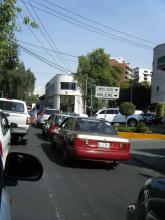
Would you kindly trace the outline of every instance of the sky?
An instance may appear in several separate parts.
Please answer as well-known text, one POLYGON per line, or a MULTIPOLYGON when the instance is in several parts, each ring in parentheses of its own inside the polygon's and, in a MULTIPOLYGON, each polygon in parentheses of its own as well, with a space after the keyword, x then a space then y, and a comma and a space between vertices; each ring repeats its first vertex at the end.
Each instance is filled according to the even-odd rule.
POLYGON ((133 68, 137 67, 149 69, 152 69, 153 53, 153 48, 160 44, 165 43, 165 12, 165 0, 140 0, 138 1, 128 0, 45 0, 18 0, 17 5, 22 8, 22 15, 18 15, 18 23, 21 30, 15 34, 20 46, 20 59, 24 63, 26 68, 31 70, 34 74, 36 79, 35 87, 45 87, 45 84, 56 74, 63 73, 76 72, 78 63, 78 56, 82 55, 86 55, 97 48, 103 48, 108 55, 112 58, 123 57, 126 62, 133 68), (23 16, 27 16, 36 21, 39 26, 38 28, 31 28, 22 24, 21 20, 23 16))

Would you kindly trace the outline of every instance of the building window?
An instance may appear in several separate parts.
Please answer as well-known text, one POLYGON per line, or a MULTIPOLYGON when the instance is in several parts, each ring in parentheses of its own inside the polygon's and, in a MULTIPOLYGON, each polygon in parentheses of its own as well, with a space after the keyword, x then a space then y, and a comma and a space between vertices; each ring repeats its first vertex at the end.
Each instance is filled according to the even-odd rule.
POLYGON ((159 91, 159 86, 157 86, 156 90, 159 91))
POLYGON ((61 82, 61 90, 75 90, 76 88, 76 83, 70 82, 61 82))

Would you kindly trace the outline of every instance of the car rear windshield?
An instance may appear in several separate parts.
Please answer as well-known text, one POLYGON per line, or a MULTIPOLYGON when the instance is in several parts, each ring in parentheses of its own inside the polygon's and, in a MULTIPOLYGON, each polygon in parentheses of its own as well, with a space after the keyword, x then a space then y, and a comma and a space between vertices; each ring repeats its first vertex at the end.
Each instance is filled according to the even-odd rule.
POLYGON ((9 101, 0 101, 0 109, 4 111, 8 111, 19 112, 23 112, 25 111, 24 106, 24 104, 19 102, 9 101))
POLYGON ((76 120, 75 129, 77 131, 81 131, 94 133, 109 134, 116 134, 116 131, 115 131, 110 123, 106 121, 102 120, 97 120, 86 118, 80 118, 76 120))
POLYGON ((65 116, 61 115, 63 116, 56 116, 55 119, 55 123, 59 124, 60 125, 64 120, 65 119, 69 116, 65 116))
POLYGON ((51 110, 50 108, 49 110, 46 110, 43 112, 47 115, 51 115, 55 113, 59 113, 59 111, 57 110, 52 110, 54 109, 51 110))

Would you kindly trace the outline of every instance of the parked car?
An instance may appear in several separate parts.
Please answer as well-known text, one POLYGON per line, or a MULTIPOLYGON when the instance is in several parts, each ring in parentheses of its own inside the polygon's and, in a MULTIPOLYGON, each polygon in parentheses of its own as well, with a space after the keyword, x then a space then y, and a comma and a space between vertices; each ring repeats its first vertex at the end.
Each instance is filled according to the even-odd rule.
POLYGON ((10 127, 8 120, 5 114, 1 111, 0 112, 0 156, 2 159, 3 167, 5 164, 6 158, 10 148, 10 142, 11 138, 10 127))
POLYGON ((50 116, 51 115, 57 113, 59 113, 59 111, 60 110, 47 108, 43 110, 42 109, 39 113, 38 111, 37 122, 38 127, 42 127, 45 122, 50 116))
POLYGON ((30 117, 28 113, 27 106, 25 102, 20 100, 4 98, 0 98, 0 109, 5 113, 8 115, 8 119, 10 123, 14 123, 18 125, 16 126, 11 129, 11 133, 12 137, 13 138, 18 141, 20 141, 26 144, 27 140, 27 135, 29 130, 29 126, 31 123, 30 117))
POLYGON ((144 117, 144 121, 146 124, 150 124, 154 123, 156 118, 156 114, 154 113, 144 113, 143 116, 144 117))
POLYGON ((51 142, 52 146, 59 148, 63 153, 63 157, 62 159, 64 163, 68 162, 74 157, 78 159, 85 160, 92 160, 108 162, 114 164, 119 161, 124 161, 129 160, 130 156, 130 143, 128 139, 118 137, 110 122, 101 119, 84 117, 69 117, 64 120, 62 124, 58 128, 53 131, 51 142))
POLYGON ((165 218, 165 177, 159 177, 155 178, 152 178, 147 181, 144 185, 139 194, 137 201, 134 203, 129 205, 128 207, 127 216, 127 220, 164 220, 165 218))
MULTIPOLYGON (((96 118, 101 118, 106 120, 112 123, 126 123, 126 117, 119 112, 119 108, 104 108, 106 109, 101 109, 95 114, 96 118)), ((136 126, 139 121, 144 121, 143 112, 144 111, 139 110, 135 110, 134 114, 128 116, 127 119, 127 124, 132 127, 136 126)))
POLYGON ((43 173, 43 169, 41 164, 39 160, 35 157, 31 155, 25 154, 24 153, 12 152, 13 153, 9 153, 6 159, 5 168, 3 169, 2 157, 0 157, 0 219, 3 220, 11 220, 10 203, 10 199, 5 186, 12 186, 17 185, 17 181, 19 180, 30 181, 35 181, 40 179, 43 173))
POLYGON ((52 134, 55 128, 57 128, 63 121, 65 119, 70 116, 68 115, 57 113, 58 114, 54 114, 49 117, 47 121, 45 121, 44 125, 43 123, 42 131, 42 135, 48 140, 50 140, 52 136, 52 134))

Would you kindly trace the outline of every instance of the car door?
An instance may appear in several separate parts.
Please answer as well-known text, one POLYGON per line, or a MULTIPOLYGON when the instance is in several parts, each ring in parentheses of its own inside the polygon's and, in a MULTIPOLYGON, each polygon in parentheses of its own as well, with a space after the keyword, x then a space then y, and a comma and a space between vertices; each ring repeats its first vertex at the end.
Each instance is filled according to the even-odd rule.
POLYGON ((115 122, 115 118, 116 114, 115 110, 111 109, 107 109, 106 111, 106 115, 105 119, 110 122, 115 122))
POLYGON ((6 190, 3 186, 3 165, 1 157, 0 158, 0 219, 3 220, 11 220, 10 202, 10 200, 8 194, 6 190))
POLYGON ((70 136, 72 133, 74 128, 75 120, 75 119, 71 117, 66 120, 65 121, 62 125, 59 131, 59 144, 61 147, 62 148, 67 147, 69 142, 70 136))
POLYGON ((104 110, 106 109, 102 110, 98 113, 96 117, 98 118, 105 119, 106 119, 106 110, 104 110))
POLYGON ((11 134, 10 133, 10 128, 7 117, 6 116, 3 112, 0 112, 0 141, 2 149, 2 158, 3 166, 5 165, 6 157, 9 151, 10 145, 11 134))

